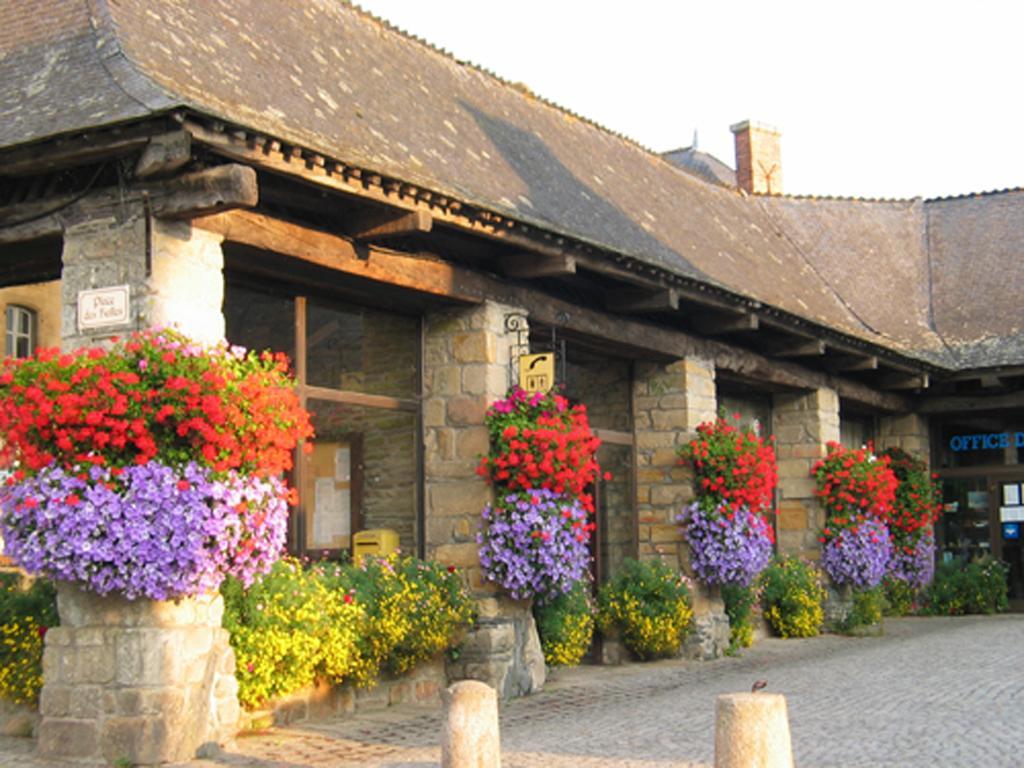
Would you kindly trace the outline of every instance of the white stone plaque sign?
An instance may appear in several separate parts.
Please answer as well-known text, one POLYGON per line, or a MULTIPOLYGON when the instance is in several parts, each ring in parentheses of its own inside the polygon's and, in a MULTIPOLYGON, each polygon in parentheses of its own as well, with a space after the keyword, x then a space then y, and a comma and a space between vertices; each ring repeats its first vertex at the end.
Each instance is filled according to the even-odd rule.
POLYGON ((130 317, 129 285, 122 285, 96 289, 79 291, 77 306, 78 326, 80 331, 128 324, 130 317))

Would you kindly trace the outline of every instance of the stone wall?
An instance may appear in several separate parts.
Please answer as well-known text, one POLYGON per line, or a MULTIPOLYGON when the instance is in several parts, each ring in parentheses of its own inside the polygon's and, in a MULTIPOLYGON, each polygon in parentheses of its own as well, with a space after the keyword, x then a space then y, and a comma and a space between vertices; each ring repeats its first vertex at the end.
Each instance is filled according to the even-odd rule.
POLYGON ((930 462, 930 445, 929 424, 926 418, 918 414, 910 413, 883 417, 879 419, 877 444, 875 449, 882 450, 892 447, 898 447, 926 462, 930 462))
POLYGON ((492 489, 475 473, 480 457, 489 450, 489 439, 484 420, 488 404, 504 396, 509 384, 510 349, 517 338, 505 329, 506 317, 517 310, 490 301, 476 307, 428 314, 425 320, 424 466, 426 505, 426 556, 460 569, 479 604, 479 622, 465 640, 459 660, 448 669, 452 679, 479 679, 495 688, 503 699, 539 689, 544 682, 544 664, 528 603, 513 601, 499 594, 498 587, 483 580, 476 539, 484 506, 492 500, 492 489))
POLYGON ((199 340, 214 341, 224 338, 222 258, 219 236, 194 228, 187 222, 146 221, 140 208, 127 207, 123 216, 92 220, 68 227, 65 233, 62 257, 62 335, 65 348, 86 346, 113 335, 147 327, 176 325, 183 333, 199 340), (128 323, 83 333, 78 330, 77 301, 79 291, 124 285, 129 286, 131 304, 128 323))
POLYGON ((43 662, 44 687, 41 692, 37 750, 42 758, 93 765, 108 765, 123 758, 133 765, 185 761, 232 741, 239 719, 234 656, 221 623, 223 603, 219 595, 168 602, 95 595, 65 583, 57 586, 61 626, 51 628, 46 635, 43 662))
MULTIPOLYGON (((668 365, 645 363, 636 365, 633 402, 636 449, 636 475, 639 558, 659 558, 673 568, 680 568, 692 578, 688 551, 676 518, 684 506, 694 500, 692 469, 678 464, 678 449, 695 436, 697 425, 714 419, 716 415, 715 371, 713 362, 698 358, 688 358, 668 365)), ((686 655, 698 658, 713 658, 723 654, 729 643, 729 627, 720 593, 696 583, 692 592, 694 615, 691 635, 685 646, 686 655)))
POLYGON ((824 513, 815 495, 815 482, 810 473, 815 462, 826 455, 828 441, 839 441, 839 402, 837 394, 833 390, 822 389, 802 394, 775 394, 773 401, 773 427, 779 472, 778 535, 778 552, 784 555, 794 554, 817 558, 820 553, 818 532, 824 523, 824 513))

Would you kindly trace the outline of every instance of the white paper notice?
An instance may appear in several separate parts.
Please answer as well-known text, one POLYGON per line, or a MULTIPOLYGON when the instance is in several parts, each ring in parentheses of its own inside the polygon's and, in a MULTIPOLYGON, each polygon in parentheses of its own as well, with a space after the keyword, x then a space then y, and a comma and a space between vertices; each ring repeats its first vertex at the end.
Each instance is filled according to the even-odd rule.
POLYGON ((313 539, 310 545, 314 548, 335 548, 342 543, 338 540, 350 534, 350 489, 338 489, 333 478, 317 478, 315 484, 315 505, 313 525, 313 539))
POLYGON ((1024 522, 1024 506, 1004 506, 1000 508, 1000 522, 1024 522))
POLYGON ((1007 484, 1003 486, 1003 506, 1017 506, 1021 504, 1020 485, 1018 484, 1007 484))
POLYGON ((351 449, 347 446, 337 448, 335 455, 335 481, 344 483, 349 482, 351 478, 351 449))

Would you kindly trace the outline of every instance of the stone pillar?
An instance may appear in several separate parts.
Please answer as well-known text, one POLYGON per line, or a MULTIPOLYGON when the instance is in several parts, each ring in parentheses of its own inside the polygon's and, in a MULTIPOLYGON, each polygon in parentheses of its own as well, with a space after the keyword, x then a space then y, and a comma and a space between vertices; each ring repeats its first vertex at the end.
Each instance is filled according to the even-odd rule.
POLYGON ((901 448, 917 458, 930 464, 930 450, 929 427, 927 419, 919 414, 911 413, 888 416, 879 419, 879 432, 875 449, 879 451, 893 447, 901 448))
MULTIPOLYGON (((641 559, 659 558, 672 567, 679 567, 692 576, 689 566, 689 555, 676 518, 684 506, 694 500, 692 469, 678 464, 678 449, 695 436, 697 426, 716 417, 715 371, 713 361, 692 357, 667 365, 641 364, 636 367, 633 400, 637 464, 636 474, 638 528, 638 551, 641 559)), ((694 615, 693 629, 686 645, 688 655, 704 658, 716 657, 729 646, 729 626, 719 592, 697 583, 693 589, 694 615)))
POLYGON ((427 315, 425 348, 424 455, 426 507, 426 556, 461 569, 479 605, 479 624, 466 637, 459 660, 448 667, 452 679, 475 679, 487 683, 503 698, 529 693, 542 687, 545 677, 544 663, 529 601, 512 601, 482 577, 476 538, 482 519, 482 509, 492 500, 492 490, 476 472, 480 459, 489 449, 489 437, 483 421, 488 404, 503 397, 508 390, 510 350, 518 338, 506 329, 506 316, 520 310, 489 301, 477 307, 444 311, 427 315))
POLYGON ((42 758, 93 765, 107 765, 125 759, 135 766, 187 761, 198 755, 210 753, 233 739, 239 716, 234 655, 222 625, 223 601, 217 594, 169 602, 96 595, 69 584, 58 584, 58 608, 62 624, 47 631, 43 660, 44 682, 40 700, 41 721, 38 730, 38 752, 42 758))
POLYGON ((784 696, 777 694, 755 693, 742 693, 720 695, 716 702, 715 747, 715 768, 789 768, 794 765, 786 701, 784 696))
POLYGON ((776 394, 773 399, 773 430, 779 472, 778 535, 778 552, 784 555, 801 555, 815 559, 820 555, 819 532, 824 524, 824 512, 815 495, 815 482, 811 474, 811 468, 817 460, 826 456, 828 441, 838 442, 840 438, 838 396, 834 390, 820 389, 804 394, 776 394))
POLYGON ((500 768, 501 758, 497 697, 493 688, 477 681, 463 681, 453 685, 442 693, 445 714, 441 737, 442 768, 500 768))
POLYGON ((192 227, 189 222, 167 222, 156 219, 147 220, 141 209, 128 206, 124 216, 91 220, 68 227, 64 237, 62 280, 62 335, 65 349, 88 346, 115 335, 154 326, 175 326, 184 334, 201 341, 212 342, 223 338, 223 259, 220 236, 192 227), (83 332, 78 327, 77 304, 79 291, 129 285, 129 319, 126 323, 83 332))

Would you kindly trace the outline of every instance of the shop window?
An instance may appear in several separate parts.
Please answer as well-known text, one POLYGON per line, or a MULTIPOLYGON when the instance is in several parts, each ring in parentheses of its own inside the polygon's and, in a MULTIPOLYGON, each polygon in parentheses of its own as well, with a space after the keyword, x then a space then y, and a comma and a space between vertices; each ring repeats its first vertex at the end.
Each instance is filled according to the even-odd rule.
POLYGON ((26 307, 12 304, 6 307, 6 328, 5 353, 8 357, 23 358, 30 357, 35 351, 37 344, 37 317, 35 311, 26 307))
POLYGON ((869 415, 847 412, 841 408, 840 413, 840 443, 847 449, 854 450, 874 444, 876 436, 875 418, 869 415))
POLYGON ((720 409, 724 412, 729 422, 748 430, 760 437, 765 438, 772 434, 771 400, 768 395, 761 396, 754 394, 743 396, 736 396, 718 393, 718 401, 720 409))
POLYGON ((292 522, 289 545, 293 551, 317 556, 350 549, 353 535, 362 529, 383 528, 397 531, 402 549, 415 552, 421 546, 420 523, 422 516, 420 433, 420 319, 321 296, 309 297, 283 291, 273 292, 268 286, 228 280, 224 306, 228 340, 249 348, 285 352, 294 362, 300 397, 311 414, 316 436, 312 453, 301 455, 292 478, 301 500, 292 522))

